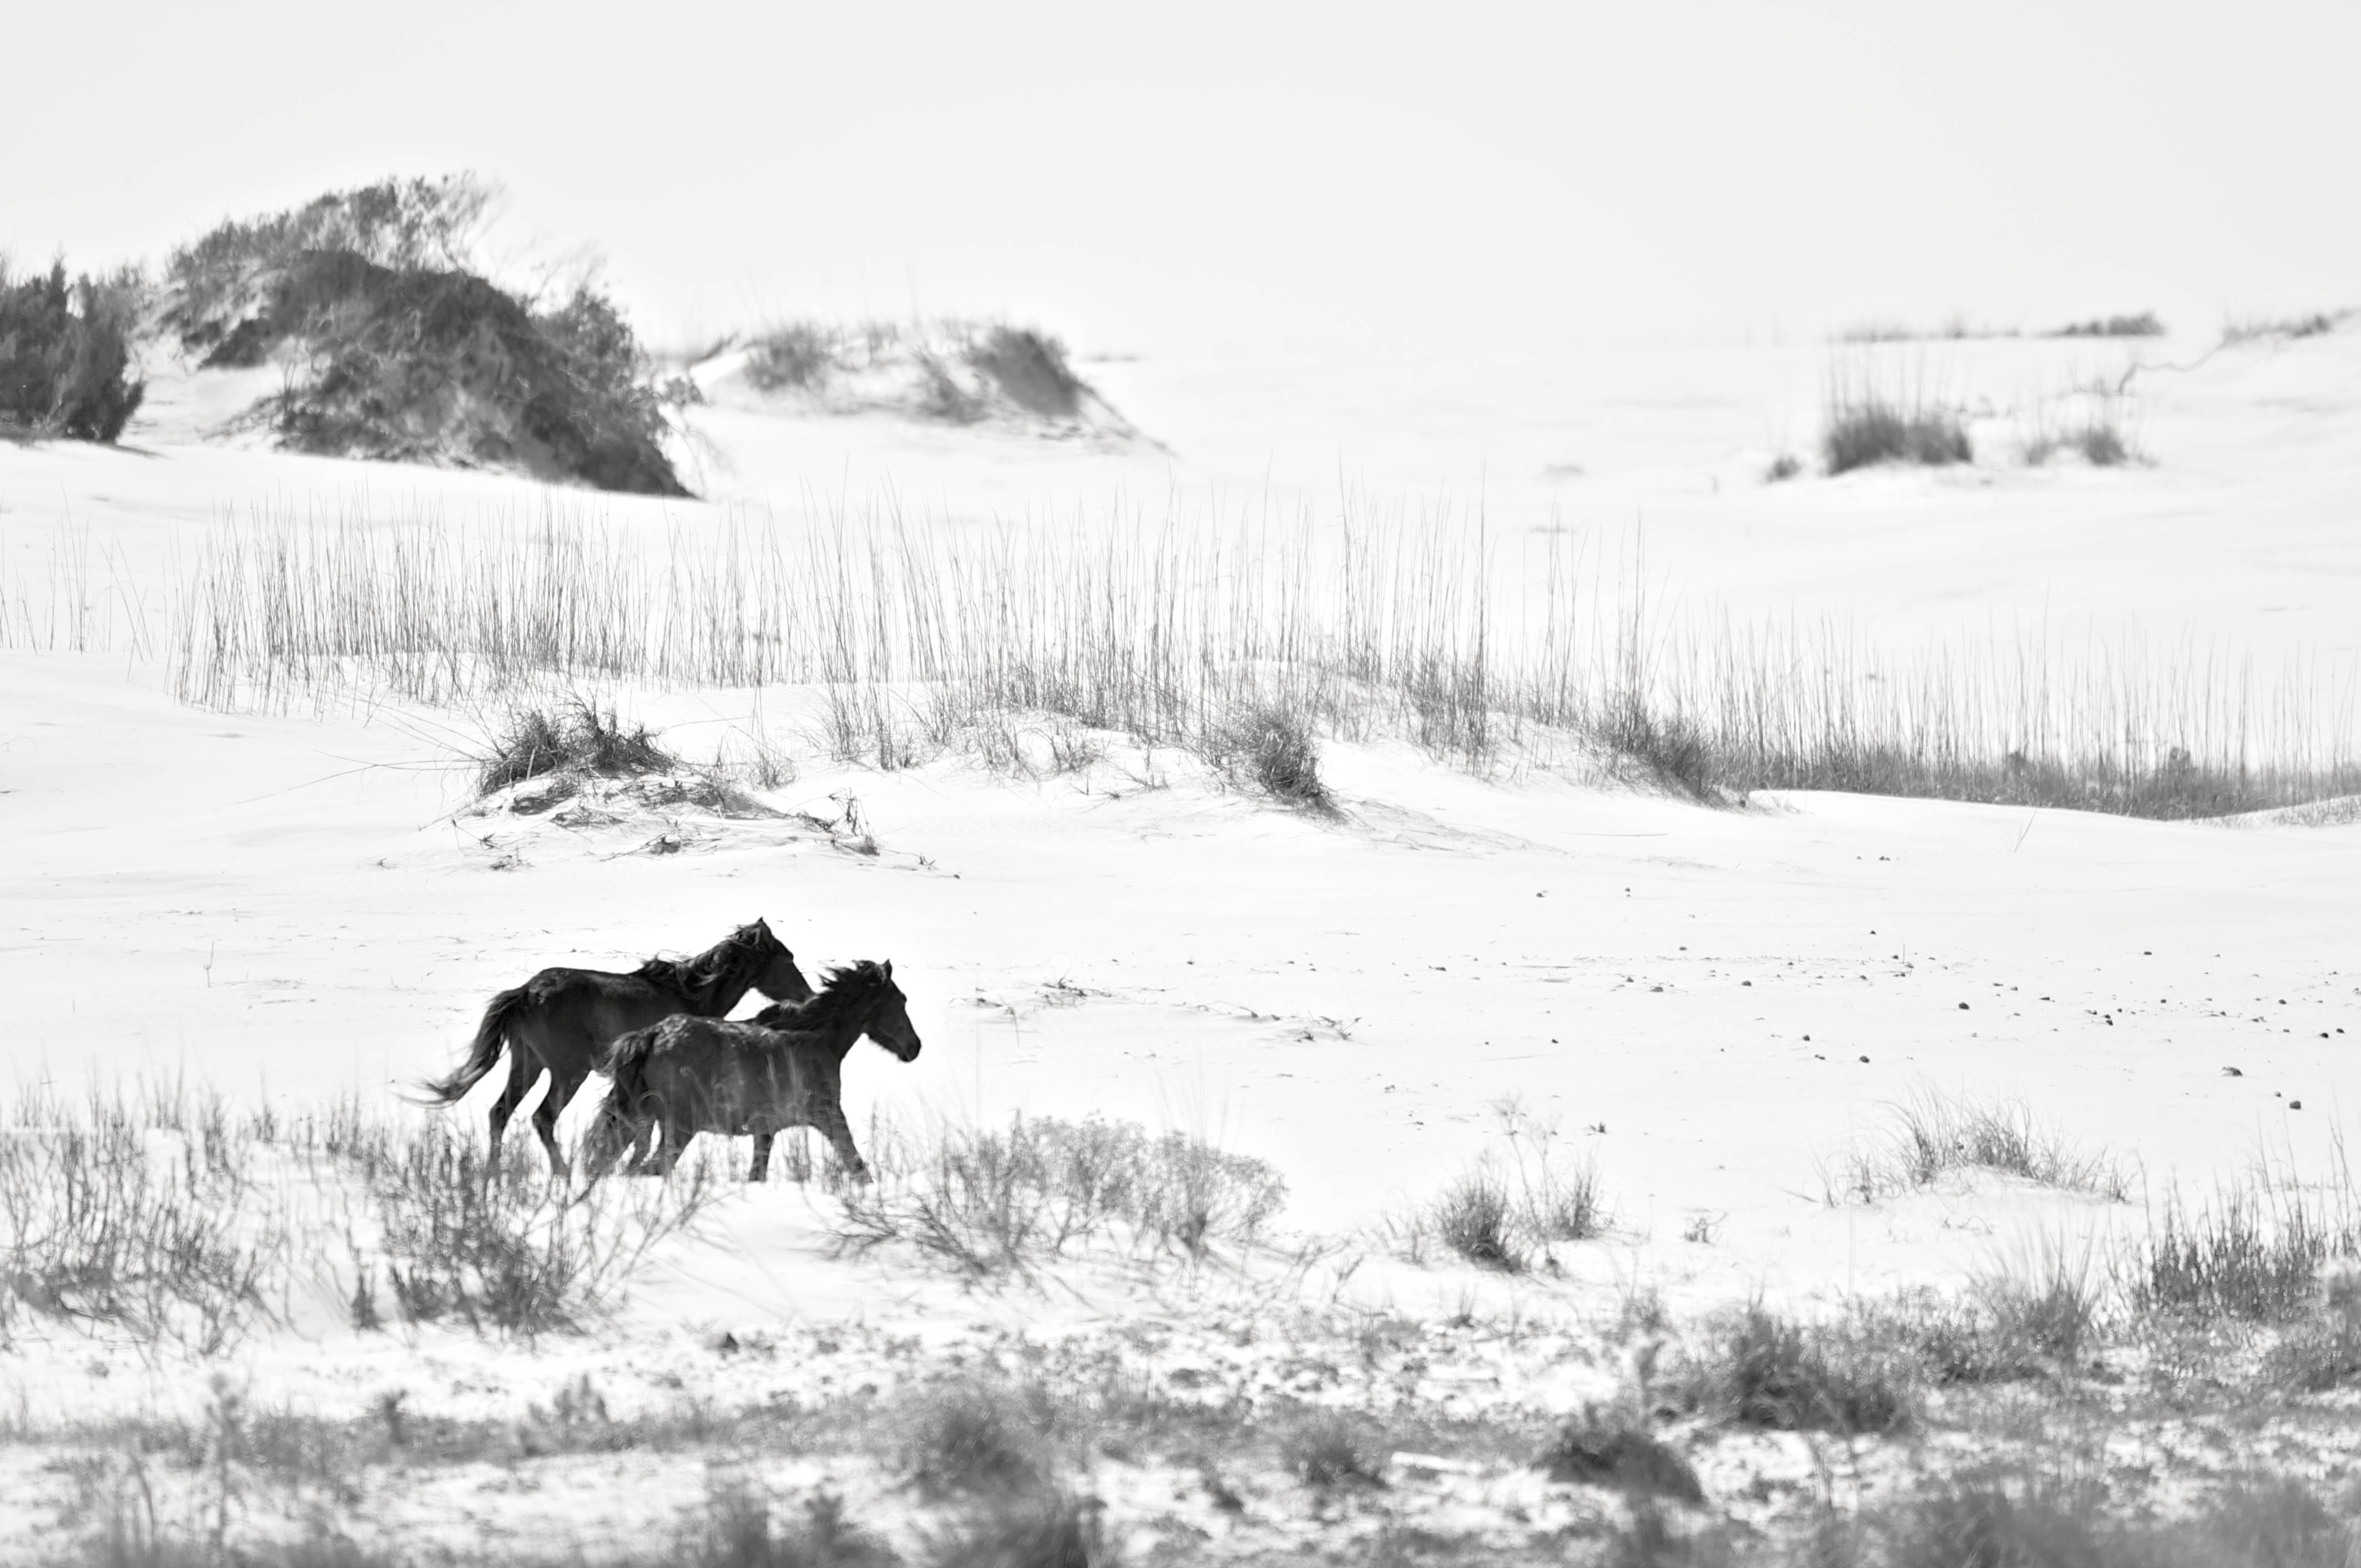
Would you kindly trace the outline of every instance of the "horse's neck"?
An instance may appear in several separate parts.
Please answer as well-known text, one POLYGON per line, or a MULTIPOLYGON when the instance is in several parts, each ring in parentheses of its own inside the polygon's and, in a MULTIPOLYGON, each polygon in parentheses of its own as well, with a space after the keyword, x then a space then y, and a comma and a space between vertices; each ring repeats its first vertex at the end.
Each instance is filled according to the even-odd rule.
POLYGON ((674 970, 666 978, 670 988, 687 1012, 708 1016, 718 1016, 727 1014, 738 1004, 751 986, 751 977, 741 977, 733 969, 722 968, 708 978, 699 979, 694 967, 684 965, 674 970))

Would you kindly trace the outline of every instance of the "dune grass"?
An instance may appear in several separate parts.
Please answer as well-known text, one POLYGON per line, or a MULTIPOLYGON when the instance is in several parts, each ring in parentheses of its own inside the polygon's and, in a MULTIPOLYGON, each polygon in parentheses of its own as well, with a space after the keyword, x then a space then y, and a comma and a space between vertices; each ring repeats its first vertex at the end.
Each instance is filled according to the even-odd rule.
POLYGON ((894 768, 959 755, 1018 757, 1018 732, 1111 737, 1195 753, 1257 791, 1316 803, 1323 746, 1402 740, 1470 772, 1554 766, 1719 803, 1759 789, 1821 789, 2083 809, 2174 820, 2273 809, 2361 793, 2354 687, 2322 663, 2258 668, 2226 649, 2137 641, 2073 647, 2037 631, 1994 631, 1894 652, 1839 621, 1741 623, 1597 599, 1578 550, 1550 534, 1502 547, 1477 532, 1348 512, 1333 526, 1170 526, 1096 532, 1035 523, 975 534, 872 513, 791 530, 744 513, 711 531, 630 538, 574 514, 526 524, 317 520, 228 524, 208 534, 165 591, 111 587, 126 568, 70 542, 0 556, 0 647, 118 650, 163 660, 181 701, 227 710, 352 700, 501 706, 619 685, 798 689, 819 708, 814 741, 836 760, 894 768))

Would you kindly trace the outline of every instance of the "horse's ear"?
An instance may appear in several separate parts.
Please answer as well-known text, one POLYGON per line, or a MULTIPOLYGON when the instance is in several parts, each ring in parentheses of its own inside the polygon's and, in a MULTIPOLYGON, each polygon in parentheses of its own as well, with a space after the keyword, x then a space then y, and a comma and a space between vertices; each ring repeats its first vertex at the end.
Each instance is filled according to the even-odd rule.
POLYGON ((893 970, 892 960, 888 959, 883 963, 883 970, 884 978, 889 981, 892 979, 893 970))

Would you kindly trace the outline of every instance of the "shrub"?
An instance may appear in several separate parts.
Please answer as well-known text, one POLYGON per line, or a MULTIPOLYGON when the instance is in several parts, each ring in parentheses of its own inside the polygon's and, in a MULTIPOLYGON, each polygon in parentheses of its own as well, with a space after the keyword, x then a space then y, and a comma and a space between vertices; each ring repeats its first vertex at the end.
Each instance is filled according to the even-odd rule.
POLYGON ((115 443, 144 398, 145 383, 130 375, 130 340, 138 310, 135 286, 127 278, 102 283, 83 275, 70 287, 61 260, 45 276, 12 282, 0 266, 0 426, 12 425, 37 434, 106 444, 115 443))
POLYGON ((1871 393, 1851 400, 1831 403, 1823 437, 1823 454, 1829 475, 1882 463, 1902 462, 1931 466, 1972 462, 1972 449, 1965 428, 1957 411, 1933 407, 1905 408, 1871 393))
POLYGON ((1797 477, 1803 473, 1802 462, 1791 454, 1783 453, 1774 458, 1768 466, 1764 476, 1766 483, 1779 483, 1797 477))
POLYGON ((297 209, 253 219, 225 221, 201 238, 175 250, 166 267, 166 282, 174 298, 165 315, 192 350, 213 348, 258 301, 258 288, 277 269, 293 265, 307 252, 347 253, 390 269, 464 269, 469 262, 470 241, 496 197, 496 188, 467 173, 436 179, 383 180, 373 184, 319 196, 297 209))
POLYGON ((375 459, 484 462, 615 490, 664 495, 686 494, 663 449, 666 393, 649 384, 651 363, 610 301, 584 288, 553 309, 541 310, 465 269, 466 241, 489 199, 489 190, 465 177, 441 181, 391 181, 319 198, 302 208, 254 221, 227 223, 173 257, 167 276, 173 298, 165 317, 206 367, 257 366, 291 343, 304 350, 301 374, 255 411, 293 449, 375 459))
POLYGON ((1064 348, 1057 340, 1034 330, 994 325, 981 343, 968 349, 968 362, 983 374, 1004 396, 1025 411, 1046 418, 1071 419, 1078 415, 1085 385, 1067 363, 1064 348))

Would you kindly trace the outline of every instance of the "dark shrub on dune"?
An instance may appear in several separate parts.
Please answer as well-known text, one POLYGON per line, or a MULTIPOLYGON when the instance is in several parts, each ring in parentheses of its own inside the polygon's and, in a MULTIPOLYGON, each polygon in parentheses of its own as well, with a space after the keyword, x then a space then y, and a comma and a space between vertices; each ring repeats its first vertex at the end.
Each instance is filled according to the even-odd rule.
POLYGON ((126 280, 105 283, 84 277, 70 285, 61 261, 47 274, 12 283, 0 268, 0 425, 29 433, 112 444, 141 403, 145 384, 130 375, 130 339, 137 312, 137 285, 126 280))

